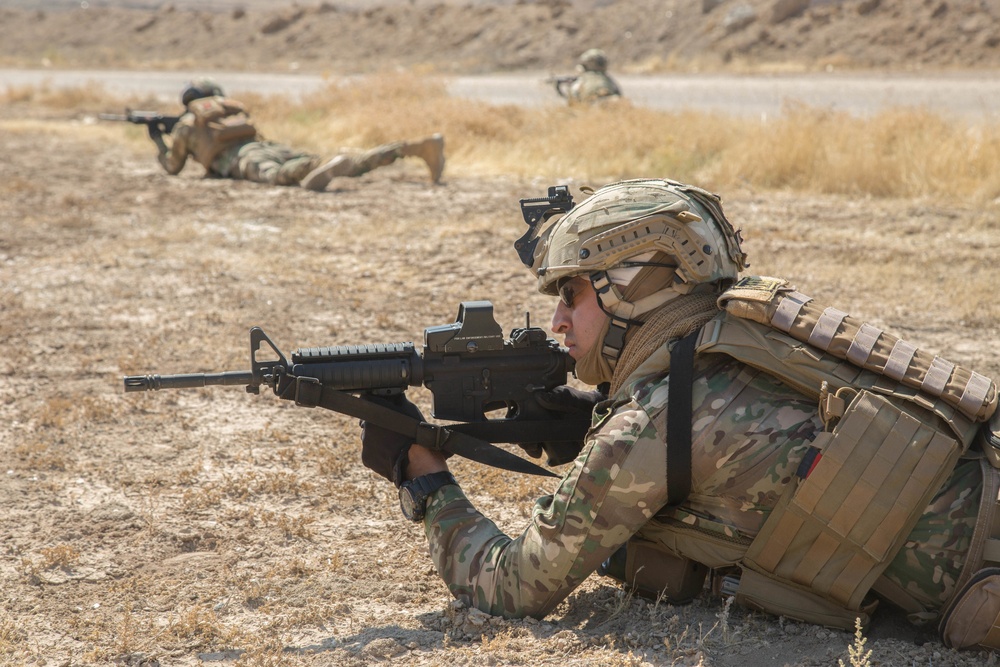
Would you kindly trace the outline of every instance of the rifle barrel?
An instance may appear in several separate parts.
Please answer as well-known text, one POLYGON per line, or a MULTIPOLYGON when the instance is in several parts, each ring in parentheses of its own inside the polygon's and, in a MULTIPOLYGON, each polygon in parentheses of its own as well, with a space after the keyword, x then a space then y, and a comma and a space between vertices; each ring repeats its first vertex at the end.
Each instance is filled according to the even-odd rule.
POLYGON ((153 391, 163 389, 178 389, 204 387, 210 385, 250 385, 254 379, 251 371, 227 371, 216 373, 207 373, 164 375, 137 375, 124 377, 124 392, 153 391))

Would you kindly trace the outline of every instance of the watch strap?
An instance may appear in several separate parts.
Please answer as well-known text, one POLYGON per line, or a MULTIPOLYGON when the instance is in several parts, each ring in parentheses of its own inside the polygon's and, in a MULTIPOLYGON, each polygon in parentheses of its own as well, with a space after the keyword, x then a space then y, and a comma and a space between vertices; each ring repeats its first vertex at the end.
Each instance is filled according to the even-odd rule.
POLYGON ((412 479, 403 483, 399 490, 401 508, 405 517, 412 521, 421 521, 425 517, 427 501, 430 495, 442 487, 451 484, 457 485, 457 481, 449 471, 440 471, 412 479))
POLYGON ((457 482, 451 472, 447 471, 440 471, 418 477, 408 481, 412 488, 425 498, 444 486, 451 484, 457 485, 457 482))

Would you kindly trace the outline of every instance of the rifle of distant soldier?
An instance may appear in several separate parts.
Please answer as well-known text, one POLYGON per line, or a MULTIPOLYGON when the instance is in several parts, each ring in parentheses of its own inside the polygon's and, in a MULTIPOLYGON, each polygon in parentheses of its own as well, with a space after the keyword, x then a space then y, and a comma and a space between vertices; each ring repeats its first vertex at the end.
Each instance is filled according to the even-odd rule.
POLYGON ((99 114, 99 119, 112 121, 127 122, 146 125, 150 138, 154 139, 163 134, 170 134, 181 116, 169 116, 158 112, 127 109, 125 114, 99 114))
POLYGON ((545 79, 544 82, 547 83, 554 84, 556 90, 559 95, 563 97, 567 97, 567 93, 562 87, 572 85, 579 77, 575 75, 554 75, 545 79))
POLYGON ((558 451, 575 443, 577 450, 590 424, 590 418, 556 419, 537 402, 534 393, 564 385, 575 364, 565 349, 538 327, 517 328, 505 340, 488 301, 462 302, 456 323, 426 328, 422 354, 410 343, 375 344, 301 349, 292 353, 290 363, 259 326, 250 330, 251 370, 202 374, 125 376, 125 392, 202 387, 208 385, 246 385, 246 392, 258 394, 261 385, 268 385, 278 397, 306 407, 321 407, 373 423, 408 436, 421 445, 513 471, 552 476, 550 472, 490 443, 541 443, 551 459, 558 459, 558 451), (392 401, 411 386, 424 386, 433 393, 433 417, 458 422, 444 426, 421 421, 392 408, 392 401), (368 401, 354 394, 365 394, 374 398, 368 401))

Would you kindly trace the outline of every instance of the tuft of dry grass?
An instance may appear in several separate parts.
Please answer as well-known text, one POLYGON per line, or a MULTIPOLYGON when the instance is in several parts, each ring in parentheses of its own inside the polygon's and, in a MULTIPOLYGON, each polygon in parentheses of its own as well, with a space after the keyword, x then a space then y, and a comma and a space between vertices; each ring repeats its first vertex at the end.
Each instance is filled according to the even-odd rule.
POLYGON ((70 461, 65 452, 65 447, 48 442, 31 439, 18 444, 13 449, 13 454, 22 469, 33 470, 66 471, 70 465, 70 461))
MULTIPOLYGON (((855 627, 854 642, 848 648, 849 663, 851 667, 871 667, 871 661, 872 651, 865 648, 867 641, 863 634, 863 630, 860 618, 856 618, 855 627)), ((839 667, 846 667, 842 659, 838 659, 838 663, 839 667)))
POLYGON ((739 122, 739 135, 731 135, 714 170, 713 178, 727 184, 742 179, 752 187, 833 194, 866 195, 878 197, 916 197, 942 195, 985 201, 1000 196, 1000 178, 993 167, 1000 156, 1000 128, 996 125, 970 125, 952 122, 923 109, 890 109, 868 118, 859 118, 846 113, 819 110, 799 105, 789 105, 781 116, 756 122, 739 122))
POLYGON ((15 620, 11 618, 0 619, 0 656, 7 654, 12 653, 17 646, 23 644, 28 638, 27 634, 23 629, 19 627, 15 620))
POLYGON ((61 544, 50 548, 44 548, 40 550, 43 561, 42 566, 47 569, 58 568, 66 570, 70 569, 73 565, 79 561, 81 554, 75 547, 65 544, 61 544))

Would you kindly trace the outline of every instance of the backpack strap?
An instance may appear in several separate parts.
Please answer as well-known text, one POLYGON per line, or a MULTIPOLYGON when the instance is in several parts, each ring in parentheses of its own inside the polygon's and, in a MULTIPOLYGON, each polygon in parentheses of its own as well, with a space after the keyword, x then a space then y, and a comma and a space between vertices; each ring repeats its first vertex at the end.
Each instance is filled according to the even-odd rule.
POLYGON ((696 343, 700 334, 700 328, 694 332, 676 342, 671 350, 670 370, 668 378, 668 407, 666 455, 667 459, 666 469, 667 473, 668 506, 677 506, 690 496, 692 468, 692 431, 693 401, 692 396, 694 361, 696 343))

